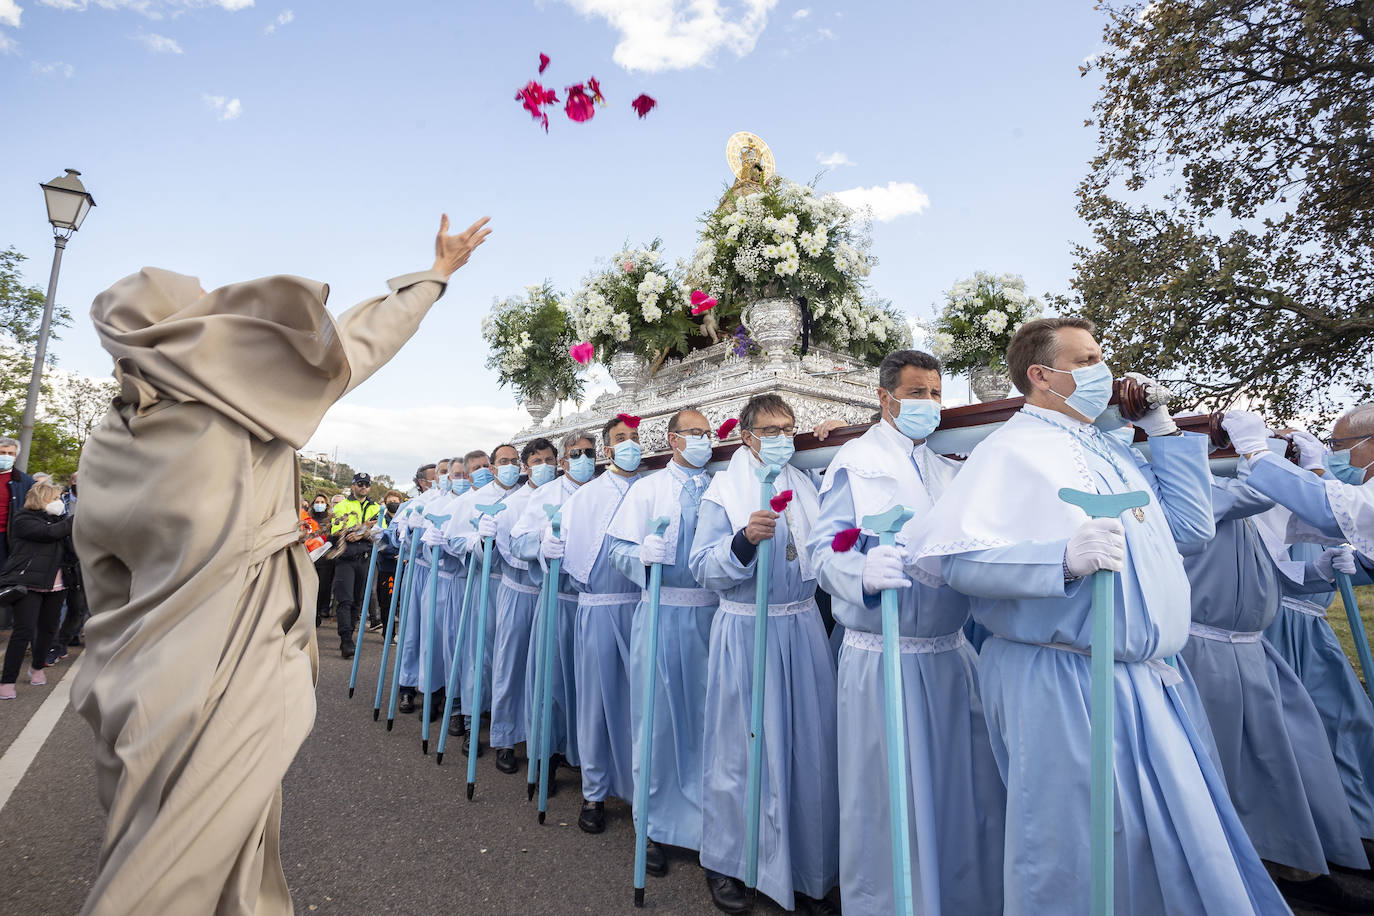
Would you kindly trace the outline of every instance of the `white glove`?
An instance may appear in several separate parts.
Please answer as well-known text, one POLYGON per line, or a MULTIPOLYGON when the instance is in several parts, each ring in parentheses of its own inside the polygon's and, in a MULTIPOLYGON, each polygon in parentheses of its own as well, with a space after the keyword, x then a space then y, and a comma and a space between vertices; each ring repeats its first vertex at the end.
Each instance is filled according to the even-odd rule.
POLYGON ((666 540, 661 536, 653 534, 647 534, 640 547, 640 560, 644 565, 661 564, 667 562, 668 548, 666 540))
POLYGON ((1314 561, 1314 567, 1320 576, 1327 581, 1335 581, 1335 571, 1351 576, 1357 572, 1357 566, 1352 548, 1347 546, 1337 548, 1325 551, 1314 561))
POLYGON ((1146 391, 1146 400, 1150 408, 1144 415, 1132 422, 1144 430, 1148 436, 1170 435, 1178 430, 1168 411, 1168 405, 1174 393, 1167 387, 1140 373, 1130 372, 1125 375, 1143 386, 1146 391))
POLYGON ((421 543, 426 546, 433 547, 441 547, 446 543, 441 530, 435 527, 429 527, 423 533, 421 539, 421 543))
POLYGON ((483 514, 480 519, 477 528, 477 533, 480 540, 496 537, 498 528, 497 521, 494 516, 483 514))
POLYGON ((909 587, 913 584, 904 574, 905 563, 902 552, 896 546, 881 545, 872 549, 866 554, 861 578, 864 594, 876 594, 884 590, 909 587))
POLYGON ((546 560, 562 559, 565 553, 565 544, 564 540, 554 535, 552 529, 545 529, 541 542, 541 556, 546 560))
POLYGON ((1267 452, 1270 434, 1262 418, 1253 413, 1241 411, 1227 411, 1221 424, 1230 438, 1236 452, 1241 455, 1267 452))
POLYGON ((1097 518, 1086 520, 1069 540, 1065 551, 1064 564, 1068 572, 1075 577, 1082 577, 1100 570, 1120 571, 1124 569, 1125 549, 1124 527, 1117 518, 1097 518))
POLYGON ((1325 448, 1319 439, 1310 433, 1302 430, 1294 430, 1291 434, 1291 438, 1298 447, 1300 466, 1305 470, 1311 471, 1322 470, 1324 466, 1323 459, 1325 455, 1325 448))

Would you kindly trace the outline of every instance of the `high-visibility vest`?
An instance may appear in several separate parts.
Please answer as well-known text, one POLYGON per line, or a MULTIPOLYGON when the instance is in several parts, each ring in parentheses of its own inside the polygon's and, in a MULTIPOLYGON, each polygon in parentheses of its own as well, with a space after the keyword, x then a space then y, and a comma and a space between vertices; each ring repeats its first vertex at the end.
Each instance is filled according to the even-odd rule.
MULTIPOLYGON (((383 506, 379 504, 366 498, 362 500, 346 499, 338 503, 334 508, 330 531, 334 535, 348 528, 360 525, 377 517, 383 506)), ((376 527, 383 530, 386 526, 384 514, 376 523, 376 527)))

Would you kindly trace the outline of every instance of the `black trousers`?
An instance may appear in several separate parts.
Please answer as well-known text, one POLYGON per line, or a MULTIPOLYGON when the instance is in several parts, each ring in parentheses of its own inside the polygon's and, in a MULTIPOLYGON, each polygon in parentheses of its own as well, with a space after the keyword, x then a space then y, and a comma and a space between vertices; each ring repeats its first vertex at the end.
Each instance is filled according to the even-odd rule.
POLYGON ((336 560, 322 558, 315 563, 318 581, 316 617, 317 626, 322 617, 329 616, 331 599, 333 592, 333 583, 336 566, 336 560))
POLYGON ((26 651, 32 643, 32 668, 38 670, 45 666, 46 656, 58 629, 60 611, 65 594, 65 589, 53 592, 39 592, 31 591, 21 597, 13 606, 15 623, 6 649, 0 683, 11 684, 16 683, 26 651))
POLYGON ((335 611, 341 648, 352 644, 355 629, 365 611, 365 589, 369 558, 365 555, 355 558, 340 557, 336 560, 333 578, 333 594, 336 604, 335 611))
POLYGON ((66 612, 62 620, 61 627, 57 637, 57 642, 64 647, 70 646, 76 639, 89 616, 89 611, 83 587, 72 587, 65 590, 66 612))

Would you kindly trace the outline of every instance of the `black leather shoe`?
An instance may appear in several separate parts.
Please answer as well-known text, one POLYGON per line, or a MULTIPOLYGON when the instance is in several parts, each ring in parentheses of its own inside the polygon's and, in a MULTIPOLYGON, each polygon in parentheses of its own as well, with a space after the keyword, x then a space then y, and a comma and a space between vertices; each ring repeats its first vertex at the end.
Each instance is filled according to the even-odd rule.
POLYGON ((432 723, 437 721, 442 717, 446 699, 446 692, 442 689, 433 694, 431 701, 429 720, 432 723))
MULTIPOLYGON (((465 739, 461 742, 463 756, 470 756, 470 741, 465 739)), ((477 755, 480 759, 484 752, 483 745, 479 741, 477 751, 477 755)))
POLYGON ((658 877, 666 876, 668 869, 666 856, 662 847, 651 839, 646 842, 646 874, 658 877))
POLYGON ((398 711, 402 714, 409 714, 414 713, 416 708, 415 697, 415 688, 403 687, 401 690, 401 694, 398 706, 398 711))
POLYGON ((518 770, 518 766, 513 748, 498 748, 495 752, 495 766, 501 772, 507 774, 515 774, 518 770))
POLYGON ((732 877, 722 875, 717 877, 707 873, 707 880, 708 888, 715 906, 724 912, 732 914, 739 914, 748 913, 752 909, 745 896, 745 890, 742 882, 732 877))
POLYGON ((464 722, 464 717, 460 714, 456 714, 451 716, 448 726, 448 734, 452 737, 462 737, 466 735, 467 731, 464 722))
POLYGON ((354 657, 356 650, 355 645, 350 644, 340 646, 340 652, 343 659, 351 659, 354 657))
POLYGON ((588 834, 599 834, 605 831, 604 803, 584 800, 578 822, 579 828, 588 834))
POLYGON ((841 909, 825 898, 812 898, 796 893, 794 897, 796 910, 809 916, 841 916, 841 909))
POLYGON ((1290 905, 1341 913, 1365 913, 1374 912, 1374 900, 1365 895, 1347 889, 1328 875, 1319 875, 1314 879, 1303 881, 1292 881, 1274 876, 1275 884, 1290 905))

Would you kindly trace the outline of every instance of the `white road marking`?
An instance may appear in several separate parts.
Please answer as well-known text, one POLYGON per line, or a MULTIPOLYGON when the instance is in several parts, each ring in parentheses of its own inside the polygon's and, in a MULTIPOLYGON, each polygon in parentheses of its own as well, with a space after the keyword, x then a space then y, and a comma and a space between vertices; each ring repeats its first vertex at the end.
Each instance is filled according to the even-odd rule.
POLYGON ((78 657, 0 759, 0 813, 4 809, 14 790, 26 773, 58 721, 68 706, 72 680, 85 658, 78 657))

